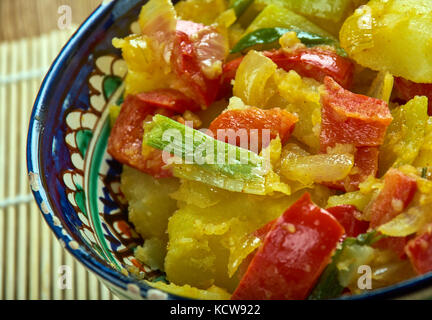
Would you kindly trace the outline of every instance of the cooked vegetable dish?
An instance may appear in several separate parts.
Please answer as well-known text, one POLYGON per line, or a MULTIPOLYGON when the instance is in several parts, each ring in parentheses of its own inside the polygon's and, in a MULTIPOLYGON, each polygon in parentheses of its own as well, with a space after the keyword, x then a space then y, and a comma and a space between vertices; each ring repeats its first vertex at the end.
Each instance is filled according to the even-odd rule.
MULTIPOLYGON (((432 271, 432 0, 185 0, 172 4, 170 0, 150 0, 143 7, 138 19, 139 29, 124 39, 113 38, 113 45, 120 49, 128 67, 122 104, 110 106, 111 130, 108 153, 123 165, 121 188, 128 205, 129 219, 145 242, 134 251, 141 266, 164 273, 155 282, 146 280, 153 287, 182 296, 201 299, 330 299, 382 288, 432 271)), ((138 265, 128 271, 138 275, 143 269, 138 265)))

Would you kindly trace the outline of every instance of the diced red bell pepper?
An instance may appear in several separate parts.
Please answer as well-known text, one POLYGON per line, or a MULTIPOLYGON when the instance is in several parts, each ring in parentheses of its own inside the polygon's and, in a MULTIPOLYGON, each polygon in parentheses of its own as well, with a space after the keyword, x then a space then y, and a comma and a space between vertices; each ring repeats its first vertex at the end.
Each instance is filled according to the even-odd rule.
POLYGON ((231 61, 224 64, 223 69, 223 82, 229 83, 230 84, 232 80, 234 80, 235 79, 237 70, 242 62, 244 57, 239 57, 239 58, 232 60, 231 61))
POLYGON ((346 178, 344 186, 346 191, 349 192, 354 191, 359 189, 359 184, 363 182, 370 176, 375 177, 377 173, 378 169, 379 149, 376 147, 360 147, 356 148, 356 152, 354 156, 355 161, 354 165, 355 173, 350 175, 346 178))
POLYGON ((400 98, 404 100, 404 101, 408 101, 412 99, 416 96, 426 96, 428 99, 428 114, 432 117, 432 84, 415 83, 400 77, 396 77, 394 85, 395 85, 395 89, 400 98))
MULTIPOLYGON (((262 243, 263 242, 265 238, 268 233, 272 228, 276 222, 278 220, 276 219, 269 222, 260 228, 254 231, 249 237, 253 239, 254 241, 257 237, 261 242, 262 243)), ((239 267, 238 271, 239 277, 240 277, 246 273, 248 265, 249 265, 253 258, 255 254, 256 250, 255 250, 249 254, 243 261, 239 267)))
POLYGON ((420 274, 424 274, 432 271, 432 225, 429 225, 424 233, 409 241, 405 248, 405 250, 409 258, 416 273, 420 274))
POLYGON ((240 57, 224 64, 223 66, 223 70, 221 78, 221 85, 220 90, 218 94, 218 98, 221 99, 225 97, 232 96, 232 86, 231 82, 235 79, 237 70, 243 59, 243 57, 240 57))
POLYGON ((308 295, 324 269, 331 260, 331 256, 344 232, 343 228, 335 218, 326 211, 316 206, 311 200, 310 196, 307 192, 279 218, 268 233, 261 247, 257 251, 239 285, 231 297, 235 300, 266 300, 305 299, 308 295))
POLYGON ((228 44, 223 34, 219 32, 215 26, 208 26, 190 21, 178 20, 177 23, 176 30, 185 33, 193 41, 198 61, 202 67, 206 67, 210 66, 216 62, 219 63, 224 61, 229 51, 228 44))
MULTIPOLYGON (((370 209, 371 221, 370 227, 375 229, 393 219, 407 207, 413 198, 417 189, 417 183, 415 179, 408 176, 396 169, 390 169, 384 177, 384 186, 372 204, 370 209)), ((407 242, 407 237, 386 237, 374 244, 374 247, 392 250, 402 259, 406 258, 404 248, 407 242)))
MULTIPOLYGON (((142 155, 142 145, 144 129, 142 123, 156 113, 156 108, 133 95, 129 95, 125 100, 123 104, 119 115, 112 129, 108 142, 108 153, 118 161, 158 178, 168 177, 172 175, 171 171, 163 168, 165 164, 162 158, 162 152, 159 150, 155 150, 145 157, 142 155)), ((171 116, 174 114, 170 111, 161 109, 160 112, 167 116, 171 116)))
POLYGON ((185 85, 185 93, 190 97, 196 100, 199 105, 203 107, 207 107, 216 99, 220 86, 220 78, 212 79, 205 78, 206 77, 201 69, 194 43, 187 34, 181 31, 176 31, 176 37, 173 50, 171 57, 171 61, 174 71, 177 76, 185 85))
POLYGON ((263 52, 265 55, 278 65, 278 67, 288 71, 289 70, 294 70, 302 76, 313 78, 320 82, 323 82, 325 77, 327 76, 331 77, 344 88, 350 88, 353 80, 354 70, 354 64, 350 59, 342 57, 333 51, 315 47, 313 48, 299 49, 292 52, 286 52, 281 49, 263 52))
POLYGON ((333 215, 344 228, 345 229, 345 233, 347 237, 356 237, 360 234, 367 232, 369 226, 369 222, 365 221, 357 220, 356 215, 362 214, 356 208, 355 206, 351 205, 341 205, 325 209, 333 215))
POLYGON ((377 248, 390 250, 394 252, 400 259, 405 260, 406 258, 405 247, 408 241, 408 237, 385 237, 373 244, 373 247, 377 248))
MULTIPOLYGON (((351 60, 340 56, 332 51, 319 48, 308 48, 306 49, 300 49, 289 53, 282 50, 283 49, 262 52, 265 56, 269 58, 281 68, 287 71, 294 70, 302 76, 312 78, 322 83, 325 77, 329 76, 345 88, 349 88, 352 84, 354 72, 354 65, 351 60)), ((242 61, 243 57, 240 57, 225 64, 223 69, 222 84, 223 91, 227 93, 227 88, 230 88, 231 80, 235 79, 237 69, 242 61)))
POLYGON ((193 100, 189 98, 181 92, 173 89, 160 89, 149 92, 141 93, 136 95, 137 98, 148 105, 155 108, 160 108, 172 111, 176 113, 183 114, 187 110, 195 112, 200 110, 200 106, 193 100))
POLYGON ((259 229, 256 230, 252 235, 264 241, 265 238, 268 233, 272 229, 275 224, 277 220, 278 219, 276 219, 269 222, 259 229))
POLYGON ((332 182, 321 182, 320 184, 324 185, 330 188, 331 189, 343 191, 347 191, 345 189, 345 180, 346 179, 332 182))
POLYGON ((331 188, 344 191, 349 192, 358 190, 360 183, 364 182, 369 176, 376 176, 378 169, 378 161, 379 149, 376 147, 361 147, 356 149, 354 156, 354 165, 353 174, 350 174, 344 179, 336 182, 326 183, 324 184, 331 188))
POLYGON ((321 149, 324 153, 328 146, 333 147, 337 144, 351 144, 357 147, 377 147, 383 143, 386 130, 392 120, 392 117, 388 105, 385 101, 353 93, 344 89, 330 77, 326 77, 324 81, 325 87, 325 91, 322 95, 322 118, 320 138, 321 149))
POLYGON ((253 107, 245 109, 234 109, 225 111, 210 123, 209 129, 213 132, 214 137, 225 142, 230 143, 229 135, 234 133, 236 140, 235 142, 238 147, 241 143, 241 139, 239 135, 241 129, 245 129, 248 137, 249 148, 256 145, 259 150, 252 150, 257 152, 268 145, 262 145, 263 130, 268 129, 270 134, 270 140, 275 138, 279 135, 282 143, 286 142, 294 129, 295 123, 299 120, 296 116, 284 110, 277 108, 269 109, 265 110, 253 107), (217 130, 222 130, 223 136, 219 135, 217 130), (257 135, 252 133, 254 129, 257 130, 257 135), (257 144, 255 144, 254 138, 258 139, 257 144), (233 131, 228 131, 229 128, 233 131))
POLYGON ((375 229, 381 225, 390 221, 403 211, 409 204, 413 198, 417 190, 417 183, 415 179, 407 175, 396 169, 393 168, 388 170, 384 177, 384 186, 372 204, 370 209, 371 223, 371 227, 375 229))

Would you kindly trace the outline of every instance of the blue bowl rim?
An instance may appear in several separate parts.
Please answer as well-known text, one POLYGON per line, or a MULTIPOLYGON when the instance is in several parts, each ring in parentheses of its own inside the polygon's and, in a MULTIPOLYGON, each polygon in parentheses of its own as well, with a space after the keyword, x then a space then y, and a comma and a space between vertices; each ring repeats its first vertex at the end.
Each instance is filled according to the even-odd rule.
MULTIPOLYGON (((88 36, 87 33, 91 28, 92 25, 96 24, 107 15, 118 0, 114 0, 106 4, 103 3, 97 7, 76 31, 62 49, 52 64, 45 77, 42 83, 34 103, 30 119, 27 140, 27 168, 28 174, 41 172, 40 159, 40 139, 34 139, 34 135, 39 138, 41 131, 38 127, 39 120, 35 117, 44 109, 42 103, 51 91, 56 90, 56 84, 55 79, 62 66, 67 60, 71 53, 76 50, 80 43, 88 36)), ((127 291, 130 284, 138 285, 141 297, 147 297, 148 290, 153 289, 151 286, 128 277, 110 268, 98 261, 88 253, 81 246, 77 249, 67 245, 70 240, 54 223, 54 221, 49 219, 47 215, 43 215, 45 220, 57 238, 65 243, 65 249, 86 267, 104 280, 123 290, 127 291)), ((31 189, 40 211, 43 212, 42 204, 44 200, 50 199, 46 186, 42 183, 37 191, 31 189)), ((186 299, 183 297, 172 294, 167 293, 168 299, 186 299)), ((46 201, 47 206, 51 209, 50 201, 46 201)), ((51 210, 55 216, 55 211, 51 210)))
MULTIPOLYGON (((42 83, 34 103, 30 119, 27 141, 27 167, 28 173, 40 172, 41 167, 39 163, 40 139, 33 140, 33 134, 39 136, 42 130, 38 129, 36 115, 43 110, 42 102, 56 86, 55 79, 62 65, 67 62, 69 55, 78 47, 80 42, 87 37, 87 31, 107 14, 113 6, 119 0, 114 0, 105 4, 103 3, 94 10, 91 14, 81 25, 68 41, 52 64, 42 83)), ((80 250, 74 249, 67 245, 65 245, 66 250, 91 271, 104 280, 126 291, 128 290, 128 285, 133 284, 139 286, 141 297, 147 297, 148 290, 155 289, 144 283, 124 275, 110 268, 98 261, 88 253, 80 245, 80 250)), ((428 287, 432 287, 432 273, 430 273, 407 280, 391 286, 352 296, 344 296, 339 299, 352 300, 380 298, 380 299, 397 298, 407 294, 411 294, 428 287)), ((32 190, 33 195, 41 212, 43 199, 49 200, 49 194, 42 184, 37 191, 32 190)), ((49 220, 46 215, 43 215, 45 220, 57 238, 67 244, 69 238, 60 231, 62 230, 55 226, 53 219, 49 220)), ((168 299, 187 300, 187 298, 166 292, 168 299)))

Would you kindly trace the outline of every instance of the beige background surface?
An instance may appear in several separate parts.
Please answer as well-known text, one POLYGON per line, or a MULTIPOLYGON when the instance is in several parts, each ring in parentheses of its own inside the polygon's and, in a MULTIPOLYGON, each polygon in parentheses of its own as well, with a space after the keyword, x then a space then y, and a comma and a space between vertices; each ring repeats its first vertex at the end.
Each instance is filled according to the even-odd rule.
POLYGON ((68 253, 63 249, 43 219, 34 201, 29 189, 26 165, 26 146, 27 130, 31 109, 42 80, 52 62, 74 31, 75 26, 79 25, 102 0, 0 0, 0 300, 27 299, 109 300, 115 298, 97 279, 94 275, 90 273, 68 253), (60 31, 57 26, 59 5, 70 5, 72 9, 72 28, 60 31), (60 289, 59 284, 60 266, 69 266, 71 273, 71 289, 60 289))
POLYGON ((41 35, 57 28, 57 23, 59 18, 58 9, 61 5, 69 5, 72 10, 72 23, 79 26, 83 20, 98 6, 101 0, 0 0, 0 42, 8 40, 12 40, 19 39, 23 37, 32 37, 41 35))

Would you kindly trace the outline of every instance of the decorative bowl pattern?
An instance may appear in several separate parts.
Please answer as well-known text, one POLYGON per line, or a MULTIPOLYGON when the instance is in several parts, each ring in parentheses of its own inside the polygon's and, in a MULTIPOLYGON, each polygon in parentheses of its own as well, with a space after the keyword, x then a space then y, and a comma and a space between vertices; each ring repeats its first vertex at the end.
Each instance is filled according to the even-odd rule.
MULTIPOLYGON (((127 266, 134 266, 140 269, 147 279, 151 280, 161 275, 138 262, 133 255, 133 249, 143 241, 127 220, 127 208, 119 190, 121 166, 107 154, 106 149, 110 129, 109 118, 109 105, 122 99, 123 82, 127 69, 120 52, 111 45, 112 37, 124 37, 137 27, 135 21, 145 0, 118 0, 104 2, 85 22, 64 48, 53 64, 42 85, 31 116, 28 139, 28 167, 30 184, 37 202, 46 220, 63 246, 90 270, 96 274, 118 297, 132 299, 182 299, 180 297, 159 291, 128 275, 127 266)), ((425 276, 398 285, 351 298, 398 297, 411 293, 409 297, 422 298, 431 296, 432 276, 425 276)))
POLYGON ((107 154, 106 149, 110 129, 108 105, 121 102, 123 90, 123 80, 127 72, 126 64, 121 58, 121 53, 110 44, 113 36, 124 37, 136 28, 135 22, 144 1, 129 0, 125 1, 105 1, 80 28, 61 52, 46 77, 36 100, 30 123, 28 142, 28 165, 30 184, 44 217, 59 239, 60 243, 93 272, 118 296, 131 299, 144 298, 158 299, 179 298, 151 288, 128 275, 127 268, 135 265, 150 281, 161 274, 152 271, 133 257, 133 249, 143 241, 127 220, 127 209, 119 189, 121 165, 107 154))

